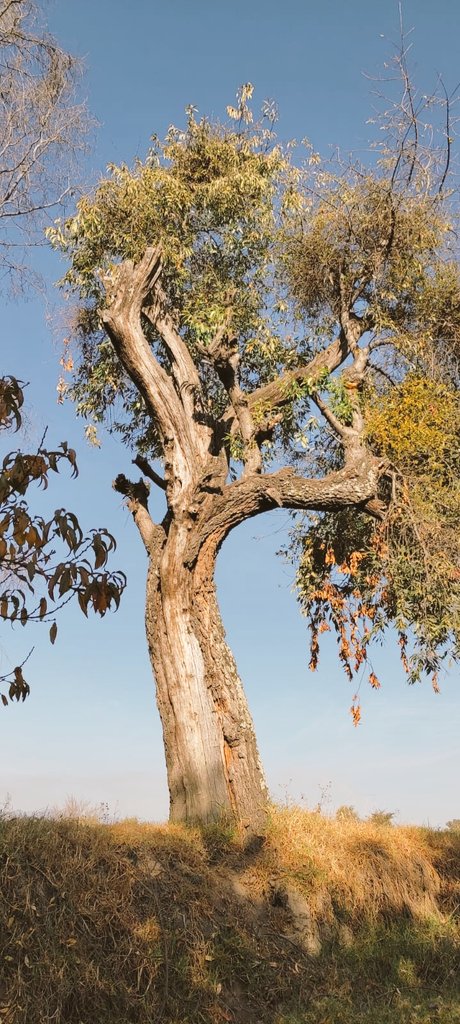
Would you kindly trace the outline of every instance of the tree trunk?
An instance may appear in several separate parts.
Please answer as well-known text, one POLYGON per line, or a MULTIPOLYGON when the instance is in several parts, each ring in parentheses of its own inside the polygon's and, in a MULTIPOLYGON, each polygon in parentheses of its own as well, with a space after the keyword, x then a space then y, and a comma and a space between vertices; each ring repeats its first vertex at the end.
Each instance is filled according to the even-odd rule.
POLYGON ((268 797, 251 717, 233 657, 227 645, 215 591, 214 574, 218 543, 214 537, 208 537, 193 567, 187 569, 184 556, 190 537, 185 525, 173 522, 161 551, 150 560, 147 586, 146 627, 149 650, 157 687, 157 701, 163 728, 170 799, 170 817, 172 821, 210 822, 224 818, 236 821, 249 834, 257 832, 264 824, 268 797))

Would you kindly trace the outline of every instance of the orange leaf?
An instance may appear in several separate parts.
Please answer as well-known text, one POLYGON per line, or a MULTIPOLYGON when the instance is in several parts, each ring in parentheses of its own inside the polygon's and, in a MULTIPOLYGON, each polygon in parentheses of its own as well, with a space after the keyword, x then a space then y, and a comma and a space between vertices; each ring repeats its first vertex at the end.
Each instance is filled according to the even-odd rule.
POLYGON ((356 694, 353 699, 353 704, 351 705, 350 712, 352 716, 354 726, 357 727, 361 719, 361 708, 356 694))

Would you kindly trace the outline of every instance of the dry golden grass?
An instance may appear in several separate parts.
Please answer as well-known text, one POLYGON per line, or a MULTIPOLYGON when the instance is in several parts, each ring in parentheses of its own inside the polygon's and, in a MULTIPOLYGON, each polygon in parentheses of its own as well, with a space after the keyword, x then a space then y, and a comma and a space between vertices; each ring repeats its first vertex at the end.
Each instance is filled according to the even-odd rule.
POLYGON ((437 900, 440 888, 440 879, 433 865, 431 852, 420 829, 388 826, 378 826, 366 821, 327 818, 317 813, 294 808, 277 808, 273 810, 266 854, 268 861, 297 880, 304 889, 313 893, 324 890, 353 915, 374 919, 387 911, 399 913, 407 910, 414 916, 437 912, 437 900))
POLYGON ((72 817, 0 819, 0 1023, 26 1024, 238 1024, 460 1024, 460 1004, 458 996, 459 930, 454 913, 459 894, 460 835, 412 828, 382 827, 356 821, 335 821, 295 808, 273 809, 264 844, 248 851, 225 825, 204 830, 148 825, 133 821, 109 824, 87 821, 78 807, 72 817))

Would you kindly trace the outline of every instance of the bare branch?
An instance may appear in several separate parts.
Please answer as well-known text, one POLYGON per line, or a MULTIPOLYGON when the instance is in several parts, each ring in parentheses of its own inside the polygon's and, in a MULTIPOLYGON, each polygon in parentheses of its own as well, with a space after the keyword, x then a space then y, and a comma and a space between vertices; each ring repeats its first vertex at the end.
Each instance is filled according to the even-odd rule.
POLYGON ((450 100, 441 75, 439 75, 438 78, 445 96, 446 116, 446 126, 445 130, 446 140, 446 160, 444 170, 440 182, 438 192, 441 193, 447 177, 449 170, 451 155, 451 147, 452 143, 450 121, 450 100))
POLYGON ((6 268, 9 276, 22 278, 23 266, 7 259, 8 246, 24 247, 38 239, 46 222, 45 215, 48 209, 62 205, 69 194, 69 176, 74 168, 76 152, 82 148, 90 123, 83 105, 73 102, 72 96, 79 67, 77 61, 59 48, 38 22, 38 13, 33 0, 0 0, 0 54, 1 76, 0 118, 0 219, 4 226, 0 265, 6 268))

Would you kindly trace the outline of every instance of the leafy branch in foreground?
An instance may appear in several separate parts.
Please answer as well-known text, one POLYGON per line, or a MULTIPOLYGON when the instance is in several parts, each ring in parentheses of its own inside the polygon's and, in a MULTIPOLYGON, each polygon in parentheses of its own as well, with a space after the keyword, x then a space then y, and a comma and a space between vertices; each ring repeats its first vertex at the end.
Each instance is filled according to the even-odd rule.
MULTIPOLYGON (((91 608, 102 616, 111 607, 118 607, 126 581, 123 573, 107 571, 108 556, 115 548, 115 539, 104 529, 91 531, 85 537, 75 515, 61 508, 48 520, 30 511, 26 496, 33 482, 47 489, 50 471, 57 473, 64 462, 71 467, 73 477, 78 473, 75 452, 64 442, 54 451, 44 448, 44 438, 34 454, 15 451, 6 455, 0 469, 0 619, 24 626, 34 621, 50 623, 50 641, 54 644, 57 633, 56 613, 75 595, 84 614, 91 608)), ((2 377, 0 381, 0 429, 19 429, 24 398, 21 384, 14 377, 2 377)), ((1 701, 6 705, 9 699, 24 700, 30 691, 22 671, 24 662, 2 677, 0 682, 9 683, 7 694, 0 693, 1 701)))

